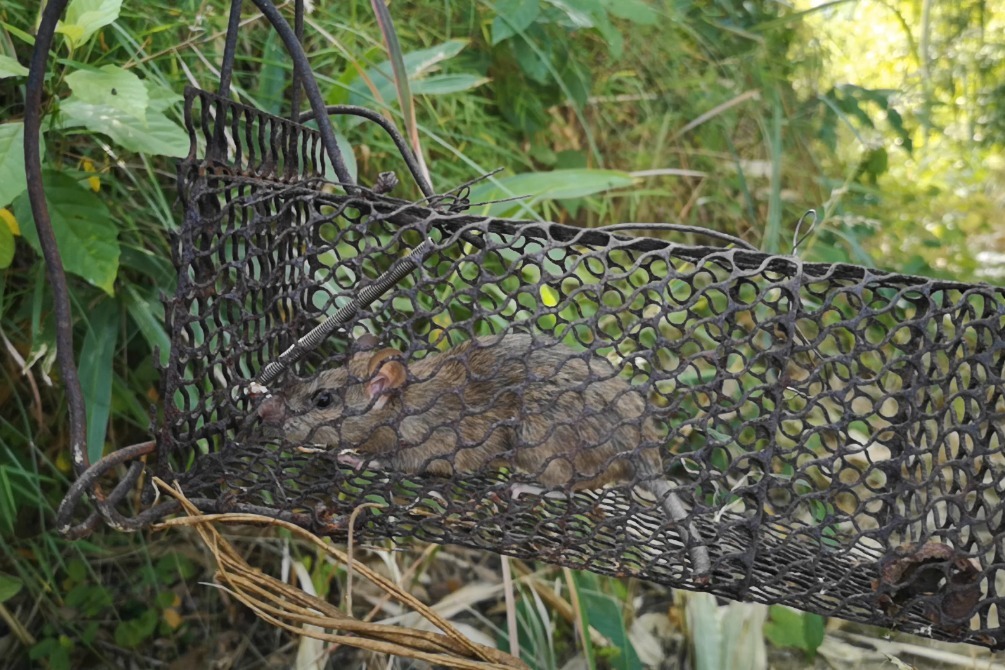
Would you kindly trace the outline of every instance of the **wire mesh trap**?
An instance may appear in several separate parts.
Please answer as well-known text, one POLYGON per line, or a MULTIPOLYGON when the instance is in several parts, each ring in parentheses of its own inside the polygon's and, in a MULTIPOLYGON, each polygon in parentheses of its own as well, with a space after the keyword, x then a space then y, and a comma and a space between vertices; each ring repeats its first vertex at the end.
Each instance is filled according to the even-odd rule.
MULTIPOLYGON (((193 150, 178 168, 184 219, 174 248, 179 287, 166 304, 171 353, 162 374, 164 405, 153 444, 120 455, 115 462, 156 450, 153 474, 176 483, 202 512, 253 511, 295 523, 317 534, 345 539, 351 511, 366 502, 354 532, 363 537, 452 543, 617 576, 631 576, 745 600, 774 603, 937 638, 1003 648, 1005 640, 999 621, 1003 586, 1003 336, 1005 296, 999 288, 916 278, 846 265, 812 264, 741 248, 686 246, 622 231, 488 218, 465 213, 463 197, 406 202, 346 181, 314 100, 318 131, 291 120, 268 115, 220 95, 189 88, 184 107, 193 150)), ((111 507, 139 476, 135 465, 112 495, 95 503, 104 518, 139 528, 178 509, 168 503, 153 504, 134 520, 115 516, 111 507)), ((81 477, 64 511, 110 467, 105 463, 81 477)))
POLYGON ((219 126, 228 128, 227 170, 212 170, 195 154, 181 166, 179 181, 187 212, 178 247, 179 288, 167 311, 174 345, 164 376, 167 405, 158 438, 158 474, 176 477, 185 491, 220 508, 265 508, 323 534, 345 537, 347 515, 362 499, 378 505, 361 516, 361 535, 449 542, 606 573, 708 589, 730 597, 772 602, 935 636, 998 645, 998 539, 1001 533, 1001 291, 986 287, 934 282, 851 267, 818 265, 736 249, 681 247, 653 239, 448 213, 370 193, 342 195, 323 186, 323 162, 311 131, 194 89, 187 98, 192 135, 212 141, 219 126), (427 255, 371 309, 365 308, 270 386, 272 396, 256 399, 256 380, 265 365, 395 267, 426 239, 427 255), (271 152, 294 141, 314 171, 294 180, 270 180, 271 152), (682 516, 651 498, 676 499, 682 516), (381 344, 366 343, 361 333, 380 334, 381 344))

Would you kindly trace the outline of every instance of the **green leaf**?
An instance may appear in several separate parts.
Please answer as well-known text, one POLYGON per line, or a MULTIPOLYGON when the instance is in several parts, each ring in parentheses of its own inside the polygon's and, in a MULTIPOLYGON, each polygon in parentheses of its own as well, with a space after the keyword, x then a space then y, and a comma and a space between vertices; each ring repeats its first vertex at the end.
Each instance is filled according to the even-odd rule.
POLYGON ((88 566, 81 558, 74 558, 67 562, 66 570, 69 579, 76 583, 82 582, 87 578, 88 566))
MULTIPOLYGON (((389 61, 386 60, 365 70, 366 77, 356 77, 349 86, 348 104, 371 105, 375 98, 387 102, 396 98, 395 86, 389 61), (373 84, 377 94, 370 90, 368 81, 373 84)), ((468 44, 468 40, 454 39, 423 49, 404 54, 402 58, 405 70, 412 85, 443 62, 454 57, 468 44)))
POLYGON ((173 583, 179 579, 184 580, 193 578, 197 571, 196 567, 190 559, 180 553, 169 553, 159 559, 155 565, 158 581, 163 584, 169 584, 173 583))
POLYGON ((0 124, 0 207, 9 203, 27 188, 24 163, 24 127, 22 122, 0 124))
POLYGON ((105 300, 89 313, 88 330, 81 349, 79 374, 81 386, 85 401, 87 420, 87 445, 88 455, 92 463, 101 458, 104 450, 104 444, 111 405, 113 358, 117 342, 119 319, 119 306, 115 300, 105 300))
POLYGON ((800 612, 781 605, 774 605, 769 608, 770 619, 764 626, 764 636, 774 645, 780 647, 789 647, 803 650, 810 657, 814 656, 824 637, 824 618, 816 614, 800 612))
POLYGON ((439 95, 456 93, 476 88, 490 81, 488 78, 475 75, 461 73, 432 76, 416 81, 411 88, 413 94, 439 95))
POLYGON ((19 27, 5 21, 0 20, 0 27, 11 36, 17 38, 27 45, 30 46, 34 46, 35 42, 34 36, 20 28, 19 27))
POLYGON ((170 340, 163 325, 164 321, 164 310, 159 300, 153 297, 144 297, 132 283, 126 286, 126 308, 131 318, 144 337, 151 348, 158 350, 161 364, 166 365, 171 345, 170 340))
POLYGON ((44 265, 40 263, 33 269, 31 308, 31 348, 25 362, 25 368, 34 368, 48 384, 51 381, 49 375, 55 363, 56 353, 55 330, 55 319, 51 314, 51 291, 47 282, 44 265))
POLYGON ((116 626, 114 637, 116 643, 123 647, 130 648, 136 647, 153 634, 158 622, 158 612, 153 609, 147 609, 134 619, 123 621, 116 626))
POLYGON ((64 646, 63 641, 67 639, 62 635, 60 639, 48 637, 44 638, 37 644, 30 649, 29 657, 34 660, 47 659, 46 667, 50 670, 68 670, 71 668, 69 657, 70 648, 72 648, 72 642, 64 646))
MULTIPOLYGON (((502 177, 478 185, 472 189, 471 202, 476 203, 499 199, 526 196, 522 202, 530 206, 542 200, 568 199, 585 197, 613 189, 624 188, 634 185, 635 180, 630 174, 621 171, 593 169, 571 169, 546 172, 534 172, 502 177)), ((513 202, 491 204, 485 207, 483 213, 490 216, 506 216, 519 209, 520 204, 513 202)))
POLYGON ((594 27, 596 19, 602 15, 600 4, 594 0, 577 0, 573 1, 565 0, 548 0, 549 4, 562 12, 565 20, 556 23, 565 25, 572 30, 584 29, 594 27))
POLYGON ((79 610, 86 616, 91 617, 96 616, 112 606, 113 602, 111 594, 104 586, 82 583, 73 587, 66 595, 65 604, 69 607, 79 610))
POLYGON ((148 105, 149 110, 155 112, 163 112, 184 99, 183 97, 172 90, 148 79, 143 80, 143 82, 147 89, 148 105))
MULTIPOLYGON (((356 181, 358 173, 358 167, 353 147, 343 133, 337 128, 335 128, 336 143, 340 150, 347 169, 351 177, 356 181)), ((338 182, 338 177, 330 163, 325 161, 326 170, 325 175, 326 179, 333 182, 338 182)))
POLYGON ((808 653, 813 656, 824 640, 826 619, 822 616, 814 613, 803 613, 805 639, 808 645, 808 653))
POLYGON ((0 572, 0 603, 6 602, 18 593, 23 588, 23 582, 17 577, 4 573, 0 572))
POLYGON ((0 55, 0 80, 12 76, 27 76, 29 70, 20 64, 15 58, 4 55, 0 55))
POLYGON ((148 91, 141 79, 133 73, 114 65, 107 65, 96 71, 80 70, 67 74, 66 79, 73 93, 65 102, 78 101, 86 104, 103 106, 134 118, 142 122, 146 120, 146 112, 149 106, 148 91))
MULTIPOLYGON (((535 35, 539 26, 533 26, 527 33, 516 38, 511 46, 520 69, 527 77, 540 84, 545 85, 552 83, 553 77, 553 66, 547 55, 539 49, 532 48, 531 44, 538 43, 548 38, 544 35, 535 35)), ((527 96, 521 88, 519 95, 530 98, 540 103, 535 96, 527 96)), ((530 101, 510 100, 511 104, 521 103, 528 106, 530 101)), ((568 48, 568 45, 563 45, 563 48, 568 48)))
POLYGON ((57 32, 65 35, 72 48, 78 48, 87 42, 94 33, 113 22, 118 18, 121 8, 122 0, 71 0, 66 11, 65 19, 57 24, 57 32))
POLYGON ((15 246, 15 240, 13 235, 9 228, 0 221, 0 269, 5 269, 10 266, 13 259, 15 246))
POLYGON ((173 605, 176 595, 172 590, 168 590, 158 592, 155 598, 155 604, 158 608, 163 609, 170 607, 173 605))
POLYGON ((650 5, 642 0, 601 0, 603 5, 607 11, 614 16, 642 25, 653 25, 658 21, 659 15, 650 5))
POLYGON ((580 602, 584 624, 592 626, 609 640, 612 646, 605 655, 607 663, 612 668, 623 670, 641 670, 643 666, 628 635, 622 611, 624 605, 611 596, 598 590, 600 581, 595 576, 580 572, 575 574, 575 580, 580 592, 580 602), (619 653, 609 653, 612 649, 619 653))
POLYGON ((61 103, 60 110, 63 116, 63 128, 83 126, 94 132, 105 134, 116 143, 129 150, 138 152, 179 158, 188 155, 189 137, 183 129, 163 114, 148 110, 144 122, 105 104, 89 104, 72 98, 61 103))
POLYGON ((256 98, 263 111, 276 115, 281 113, 284 100, 283 94, 291 75, 285 48, 277 32, 270 30, 263 46, 262 65, 258 77, 258 88, 256 98))
POLYGON ((515 34, 522 33, 540 16, 540 0, 499 0, 495 5, 496 16, 491 27, 491 45, 497 45, 515 34))
MULTIPOLYGON (((120 250, 117 238, 117 227, 111 219, 108 208, 97 194, 80 186, 74 179, 62 173, 44 171, 43 175, 50 217, 65 270, 81 277, 110 295, 114 294, 114 282, 117 274, 120 250)), ((22 237, 40 254, 41 248, 27 196, 23 194, 14 202, 14 213, 21 226, 22 237)))

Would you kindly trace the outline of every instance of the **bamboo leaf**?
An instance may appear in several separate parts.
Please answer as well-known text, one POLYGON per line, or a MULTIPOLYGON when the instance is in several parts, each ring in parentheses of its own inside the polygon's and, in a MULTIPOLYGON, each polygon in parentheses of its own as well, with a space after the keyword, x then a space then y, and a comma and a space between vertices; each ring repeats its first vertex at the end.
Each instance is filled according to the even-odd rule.
POLYGON ((81 349, 80 378, 81 386, 85 401, 87 420, 87 445, 88 455, 92 463, 102 457, 111 405, 112 379, 113 371, 112 360, 117 341, 119 308, 114 300, 104 300, 89 314, 88 329, 81 349))

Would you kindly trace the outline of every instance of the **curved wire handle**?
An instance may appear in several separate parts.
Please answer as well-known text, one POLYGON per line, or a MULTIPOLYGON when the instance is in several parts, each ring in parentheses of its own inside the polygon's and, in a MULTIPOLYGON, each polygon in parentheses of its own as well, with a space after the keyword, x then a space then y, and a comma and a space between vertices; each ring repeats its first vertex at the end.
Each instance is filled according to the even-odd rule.
POLYGON ((24 151, 28 196, 45 262, 47 276, 53 295, 56 330, 57 358, 66 391, 69 415, 69 435, 73 469, 78 479, 90 466, 86 446, 86 414, 82 391, 74 359, 71 306, 68 287, 60 254, 52 226, 42 181, 40 146, 42 91, 45 75, 45 68, 57 24, 69 0, 51 0, 45 6, 36 36, 25 90, 24 151))
MULTIPOLYGON (((330 105, 325 108, 326 115, 350 115, 364 118, 380 126, 388 135, 398 150, 408 169, 423 195, 427 198, 431 198, 436 195, 435 191, 420 168, 418 161, 405 140, 393 123, 376 111, 363 107, 352 105, 330 105)), ((299 115, 298 120, 301 124, 316 119, 315 112, 312 110, 299 115)))

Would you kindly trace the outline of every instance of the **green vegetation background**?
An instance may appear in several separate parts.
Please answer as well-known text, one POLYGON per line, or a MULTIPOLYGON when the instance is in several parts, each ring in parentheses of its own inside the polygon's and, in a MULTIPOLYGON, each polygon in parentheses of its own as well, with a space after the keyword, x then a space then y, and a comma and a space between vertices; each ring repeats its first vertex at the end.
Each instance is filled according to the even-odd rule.
MULTIPOLYGON (((498 167, 503 171, 476 193, 475 200, 525 194, 521 202, 494 206, 493 213, 591 226, 630 221, 671 221, 729 232, 771 252, 791 253, 796 221, 812 207, 818 222, 797 252, 810 261, 850 262, 933 277, 1001 282, 1005 245, 1001 220, 1005 175, 1005 45, 1000 41, 1005 2, 871 1, 787 4, 736 0, 644 2, 640 0, 488 0, 390 4, 410 76, 418 135, 435 186, 440 192, 498 167)), ((244 636, 236 667, 258 667, 295 654, 297 646, 203 583, 212 577, 205 553, 162 534, 124 535, 103 529, 84 541, 66 542, 53 529, 53 511, 70 484, 65 400, 57 371, 51 297, 26 199, 21 151, 25 73, 39 16, 35 4, 0 1, 0 375, 0 667, 103 667, 128 660, 141 666, 213 657, 225 636, 244 636)), ((50 55, 45 98, 44 164, 50 204, 72 290, 77 354, 87 400, 91 457, 147 439, 151 404, 158 401, 153 351, 168 349, 159 294, 173 290, 169 235, 180 216, 174 189, 174 159, 188 152, 178 95, 186 84, 215 89, 228 10, 221 0, 142 3, 74 0, 50 55)), ((379 30, 368 2, 316 2, 307 18, 307 51, 328 102, 362 104, 380 110, 405 128, 379 30)), ((250 6, 245 9, 233 92, 244 102, 282 114, 291 68, 278 40, 250 6)), ((396 169, 406 185, 399 195, 416 196, 389 141, 371 127, 343 122, 338 129, 355 146, 353 168, 367 185, 383 170, 396 169)), ((585 575, 578 579, 599 617, 622 632, 635 616, 631 587, 585 575)), ((543 645, 534 667, 558 667, 577 650, 572 627, 541 628, 541 613, 525 608, 522 632, 543 645)), ((763 633, 775 644, 812 652, 820 643, 817 622, 775 611, 763 633)), ((320 591, 339 593, 346 579, 295 545, 289 550, 308 567, 320 591)), ((590 662, 600 667, 633 667, 636 654, 591 650, 590 662)), ((505 635, 498 612, 485 615, 505 635)))

